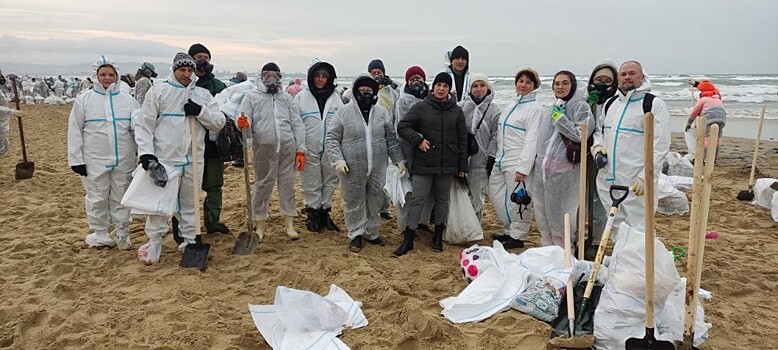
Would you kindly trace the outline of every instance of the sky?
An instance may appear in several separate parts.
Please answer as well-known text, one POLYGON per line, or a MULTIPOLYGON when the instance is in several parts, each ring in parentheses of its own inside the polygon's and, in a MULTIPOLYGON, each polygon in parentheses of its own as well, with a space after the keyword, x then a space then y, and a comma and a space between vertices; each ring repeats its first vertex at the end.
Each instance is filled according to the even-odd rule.
POLYGON ((305 72, 314 58, 331 62, 342 77, 366 71, 368 62, 376 58, 382 59, 390 76, 402 77, 408 67, 420 64, 430 76, 443 69, 444 54, 460 44, 469 50, 471 70, 493 75, 512 75, 522 67, 530 66, 547 76, 564 68, 585 76, 603 58, 618 63, 631 59, 639 60, 649 73, 751 74, 778 74, 778 0, 683 0, 630 1, 626 0, 521 0, 466 1, 396 0, 392 1, 312 0, 228 0, 216 1, 200 0, 174 1, 0 0, 0 63, 63 64, 91 63, 102 53, 119 62, 171 62, 176 52, 186 51, 192 43, 200 42, 209 47, 216 70, 257 72, 266 62, 275 61, 284 72, 305 72))

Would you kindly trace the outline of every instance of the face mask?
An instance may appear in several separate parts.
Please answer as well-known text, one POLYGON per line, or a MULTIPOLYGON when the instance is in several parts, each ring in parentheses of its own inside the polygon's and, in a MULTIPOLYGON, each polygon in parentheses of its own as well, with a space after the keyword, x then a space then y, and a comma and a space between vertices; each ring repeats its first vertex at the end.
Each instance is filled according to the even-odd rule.
POLYGON ((278 93, 276 92, 280 91, 281 83, 280 78, 274 77, 270 77, 268 78, 262 78, 262 82, 265 86, 267 90, 268 93, 273 94, 278 93))
POLYGON ((599 91, 600 94, 598 104, 603 104, 606 100, 614 95, 616 91, 616 87, 608 85, 604 83, 598 83, 596 84, 590 84, 587 88, 588 92, 595 91, 599 91))
POLYGON ((407 92, 413 95, 418 98, 425 98, 428 93, 428 86, 422 81, 418 81, 418 80, 410 83, 406 88, 407 88, 407 92))
POLYGON ((364 111, 368 111, 373 104, 375 103, 376 99, 374 95, 370 92, 363 92, 361 93, 357 93, 355 97, 357 104, 360 108, 360 110, 364 111))
POLYGON ((206 73, 204 74, 211 73, 213 70, 214 66, 205 60, 198 60, 196 63, 196 71, 200 73, 206 73))
POLYGON ((6 84, 6 80, 5 77, 0 77, 0 85, 4 85, 6 84))

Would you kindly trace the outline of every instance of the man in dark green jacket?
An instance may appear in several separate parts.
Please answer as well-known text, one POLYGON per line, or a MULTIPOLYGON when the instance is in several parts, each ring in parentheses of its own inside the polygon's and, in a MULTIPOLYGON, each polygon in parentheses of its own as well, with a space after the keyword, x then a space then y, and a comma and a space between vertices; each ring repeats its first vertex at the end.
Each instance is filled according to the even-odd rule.
MULTIPOLYGON (((211 137, 210 133, 206 130, 205 141, 205 162, 202 183, 202 188, 206 193, 204 204, 204 226, 207 233, 229 233, 229 228, 219 220, 222 207, 222 189, 224 182, 224 169, 217 145, 214 141, 217 137, 211 137)), ((206 89, 214 96, 227 86, 213 75, 213 66, 210 62, 211 58, 210 52, 203 44, 197 43, 191 46, 188 52, 195 60, 197 65, 195 73, 198 78, 195 85, 206 89)))

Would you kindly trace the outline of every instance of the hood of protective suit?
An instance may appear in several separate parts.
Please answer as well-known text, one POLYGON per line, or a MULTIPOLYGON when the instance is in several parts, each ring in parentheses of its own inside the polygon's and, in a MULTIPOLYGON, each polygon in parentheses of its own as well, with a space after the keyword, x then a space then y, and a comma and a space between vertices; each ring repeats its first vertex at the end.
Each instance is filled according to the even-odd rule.
POLYGON ((565 102, 565 105, 571 105, 575 102, 580 101, 585 101, 588 97, 588 91, 586 87, 585 86, 581 86, 581 84, 578 84, 578 85, 572 96, 569 100, 565 102))
POLYGON ((307 75, 307 79, 308 89, 316 96, 325 96, 327 97, 333 93, 337 85, 335 82, 337 78, 336 73, 334 67, 330 64, 326 62, 317 62, 312 65, 309 69, 307 75), (323 89, 315 89, 314 78, 315 73, 320 70, 324 70, 328 76, 328 80, 323 89))
MULTIPOLYGON (((183 86, 183 84, 177 80, 176 76, 175 75, 175 71, 171 71, 167 79, 168 81, 169 82, 179 86, 183 86)), ((196 86, 196 82, 198 81, 198 76, 197 78, 196 74, 192 73, 191 77, 191 81, 189 85, 185 87, 192 89, 196 86)))
POLYGON ((121 74, 118 67, 114 61, 104 55, 100 55, 97 59, 92 66, 92 78, 95 82, 93 88, 95 90, 99 92, 105 93, 107 91, 114 92, 118 92, 119 90, 121 74), (98 68, 104 65, 108 65, 112 66, 115 70, 117 75, 116 78, 116 82, 112 83, 107 89, 103 88, 102 84, 100 84, 97 75, 98 68))

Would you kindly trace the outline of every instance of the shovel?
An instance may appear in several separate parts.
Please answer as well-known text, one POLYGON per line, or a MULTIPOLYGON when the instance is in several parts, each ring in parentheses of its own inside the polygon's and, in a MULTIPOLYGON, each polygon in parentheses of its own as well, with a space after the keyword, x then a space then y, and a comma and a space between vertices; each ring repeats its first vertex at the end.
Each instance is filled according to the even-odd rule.
POLYGON ((247 212, 247 225, 248 231, 240 234, 231 253, 234 255, 250 255, 256 252, 259 242, 259 236, 254 232, 252 214, 251 200, 250 183, 248 165, 248 154, 247 150, 248 144, 248 131, 243 131, 242 134, 244 147, 243 148, 244 167, 243 165, 245 184, 247 212))
MULTIPOLYGON (((197 121, 195 116, 188 116, 190 123, 191 148, 193 177, 193 190, 196 234, 200 236, 201 219, 199 210, 200 198, 200 185, 198 145, 196 127, 197 121)), ((180 266, 184 268, 197 268, 201 271, 205 271, 207 267, 207 259, 211 244, 203 243, 198 239, 196 243, 186 245, 184 253, 180 262, 180 266)))
POLYGON ((750 177, 748 189, 744 191, 740 191, 737 196, 737 199, 743 201, 752 201, 754 198, 754 194, 753 189, 755 182, 755 174, 758 151, 760 143, 765 110, 765 105, 763 105, 761 111, 760 116, 760 120, 757 131, 757 136, 755 142, 755 146, 752 161, 750 177))
MULTIPOLYGON (((20 139, 22 150, 23 159, 21 163, 16 164, 15 171, 15 179, 18 180, 30 179, 33 175, 35 168, 34 162, 28 162, 25 142, 22 119, 21 117, 17 117, 20 139)), ((18 90, 16 82, 16 75, 10 77, 12 83, 14 95, 14 100, 17 110, 20 110, 20 102, 18 90)))
MULTIPOLYGON (((683 350, 691 350, 693 346, 694 332, 700 285, 705 242, 705 234, 707 226, 712 185, 712 178, 715 162, 715 152, 708 152, 704 166, 704 176, 695 177, 695 188, 699 187, 697 183, 701 182, 702 189, 701 194, 693 194, 700 199, 696 208, 698 212, 696 218, 692 221, 690 229, 689 256, 687 270, 687 278, 683 346, 683 350)), ((718 140, 718 125, 711 125, 710 141, 715 145, 718 140)), ((703 173, 695 168, 695 172, 703 173)))
POLYGON ((588 280, 581 305, 576 315, 576 319, 579 323, 583 319, 584 313, 587 310, 593 288, 597 279, 597 275, 601 266, 607 244, 608 244, 614 220, 619 206, 629 195, 629 188, 625 186, 615 185, 610 186, 610 196, 612 200, 612 204, 598 250, 591 273, 588 280), (623 192, 620 196, 616 197, 615 191, 623 192))
MULTIPOLYGON (((661 341, 656 339, 654 333, 654 180, 654 115, 650 112, 645 114, 644 121, 644 140, 645 144, 644 149, 645 210, 645 224, 646 294, 646 332, 643 338, 629 338, 625 343, 625 350, 675 350, 674 343, 667 341, 661 341)), ((715 152, 708 153, 715 156, 715 152)))

